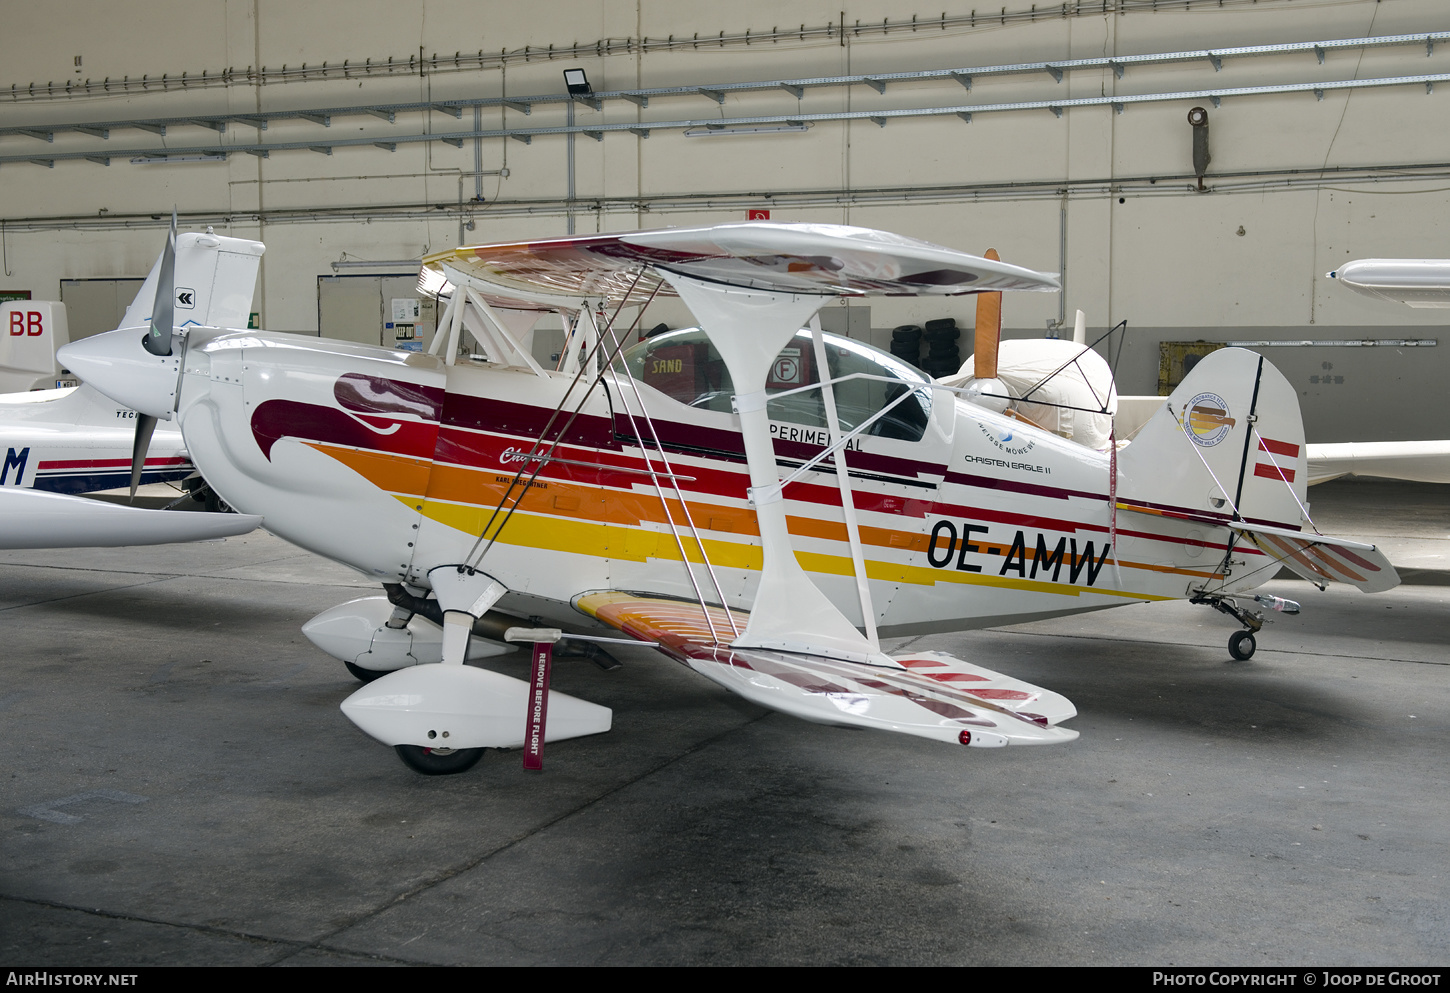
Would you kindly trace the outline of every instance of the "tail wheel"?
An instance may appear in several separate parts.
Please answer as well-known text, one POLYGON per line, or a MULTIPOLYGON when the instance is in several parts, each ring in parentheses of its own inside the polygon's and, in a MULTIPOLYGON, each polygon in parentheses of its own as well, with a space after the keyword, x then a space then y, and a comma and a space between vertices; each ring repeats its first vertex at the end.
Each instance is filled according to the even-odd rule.
POLYGON ((1256 640, 1252 631, 1240 630, 1232 634, 1228 641, 1228 649, 1233 658, 1240 661, 1246 661, 1252 657, 1256 649, 1256 640))
POLYGON ((484 748, 452 749, 410 745, 396 745, 395 750, 404 763, 415 771, 425 775, 450 775, 464 772, 472 768, 482 758, 484 748))

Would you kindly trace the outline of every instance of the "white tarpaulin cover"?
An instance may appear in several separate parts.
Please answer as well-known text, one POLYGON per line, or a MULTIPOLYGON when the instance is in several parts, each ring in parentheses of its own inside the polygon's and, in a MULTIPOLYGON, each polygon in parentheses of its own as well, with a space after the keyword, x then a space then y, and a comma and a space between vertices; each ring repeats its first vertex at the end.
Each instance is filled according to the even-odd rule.
MULTIPOLYGON (((1097 352, 1082 344, 1060 339, 1020 339, 1000 341, 998 357, 998 377, 1015 399, 1012 408, 1041 427, 1090 448, 1104 452, 1109 447, 1114 414, 1117 410, 1117 394, 1110 366, 1097 352), (1030 398, 1021 399, 1031 390, 1030 398)), ((957 375, 941 380, 948 386, 965 386, 973 382, 973 361, 969 358, 957 375)))

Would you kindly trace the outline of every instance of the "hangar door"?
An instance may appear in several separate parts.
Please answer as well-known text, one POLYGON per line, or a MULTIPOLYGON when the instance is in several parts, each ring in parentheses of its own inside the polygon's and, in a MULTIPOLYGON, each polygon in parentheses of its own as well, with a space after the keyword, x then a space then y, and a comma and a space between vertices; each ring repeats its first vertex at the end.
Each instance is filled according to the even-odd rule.
POLYGON ((144 282, 143 278, 97 278, 93 279, 64 279, 60 281, 60 301, 65 304, 69 336, 72 341, 118 328, 126 311, 144 282))
POLYGON ((431 345, 436 327, 436 301, 419 293, 416 273, 405 274, 318 276, 318 327, 322 337, 417 351, 425 350, 431 345))

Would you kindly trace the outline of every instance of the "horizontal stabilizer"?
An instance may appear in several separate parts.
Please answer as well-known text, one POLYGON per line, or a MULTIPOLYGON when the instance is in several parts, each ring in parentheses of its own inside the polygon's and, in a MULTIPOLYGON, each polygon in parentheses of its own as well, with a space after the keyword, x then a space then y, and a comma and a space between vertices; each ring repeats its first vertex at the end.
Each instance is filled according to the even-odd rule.
POLYGON ((1355 586, 1364 592, 1384 592, 1399 585, 1399 577, 1385 555, 1373 545, 1350 540, 1262 526, 1246 526, 1231 524, 1230 528, 1264 552, 1303 578, 1315 583, 1340 582, 1355 586))
MULTIPOLYGON (((1075 739, 1078 732, 1054 726, 1076 715, 1075 707, 1063 696, 939 652, 905 652, 892 656, 895 666, 873 665, 783 651, 732 648, 715 642, 711 629, 727 641, 731 633, 731 618, 724 610, 689 602, 611 592, 582 595, 574 604, 584 612, 632 636, 658 643, 663 651, 726 688, 762 706, 817 723, 887 730, 978 747, 1066 742, 1075 739)), ((743 628, 745 614, 733 611, 736 626, 743 628)))
POLYGON ((8 487, 0 488, 0 549, 134 546, 215 539, 248 533, 260 525, 263 518, 251 515, 170 511, 143 509, 45 491, 8 487))

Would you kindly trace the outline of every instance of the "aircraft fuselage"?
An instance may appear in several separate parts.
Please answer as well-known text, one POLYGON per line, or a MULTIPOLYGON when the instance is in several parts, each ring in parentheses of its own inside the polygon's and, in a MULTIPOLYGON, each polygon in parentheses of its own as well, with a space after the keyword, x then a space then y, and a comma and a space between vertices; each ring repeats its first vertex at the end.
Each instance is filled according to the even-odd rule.
MULTIPOLYGON (((509 587, 516 611, 577 620, 568 603, 584 591, 617 589, 716 600, 715 582, 731 607, 753 603, 761 555, 737 418, 726 410, 686 405, 647 385, 608 375, 571 417, 585 384, 578 385, 553 424, 558 446, 535 443, 569 390, 570 377, 528 371, 285 334, 194 332, 187 349, 178 417, 197 467, 233 507, 264 516, 270 531, 385 582, 425 587, 430 568, 467 560, 485 529, 495 539, 478 566, 509 587), (531 453, 549 456, 533 481, 531 453), (693 584, 682 562, 695 563, 693 584)), ((919 440, 863 434, 851 441, 846 458, 870 591, 881 633, 898 634, 977 627, 1097 609, 1134 601, 1181 597, 1219 575, 1223 538, 1189 521, 1138 516, 1116 527, 1111 513, 1107 456, 935 390, 919 440)), ((838 482, 828 461, 786 487, 787 515, 798 561, 848 618, 863 623, 838 482)), ((824 428, 772 419, 775 451, 782 475, 818 454, 829 438, 824 428)), ((1259 584, 1273 572, 1251 571, 1241 588, 1259 584)))

